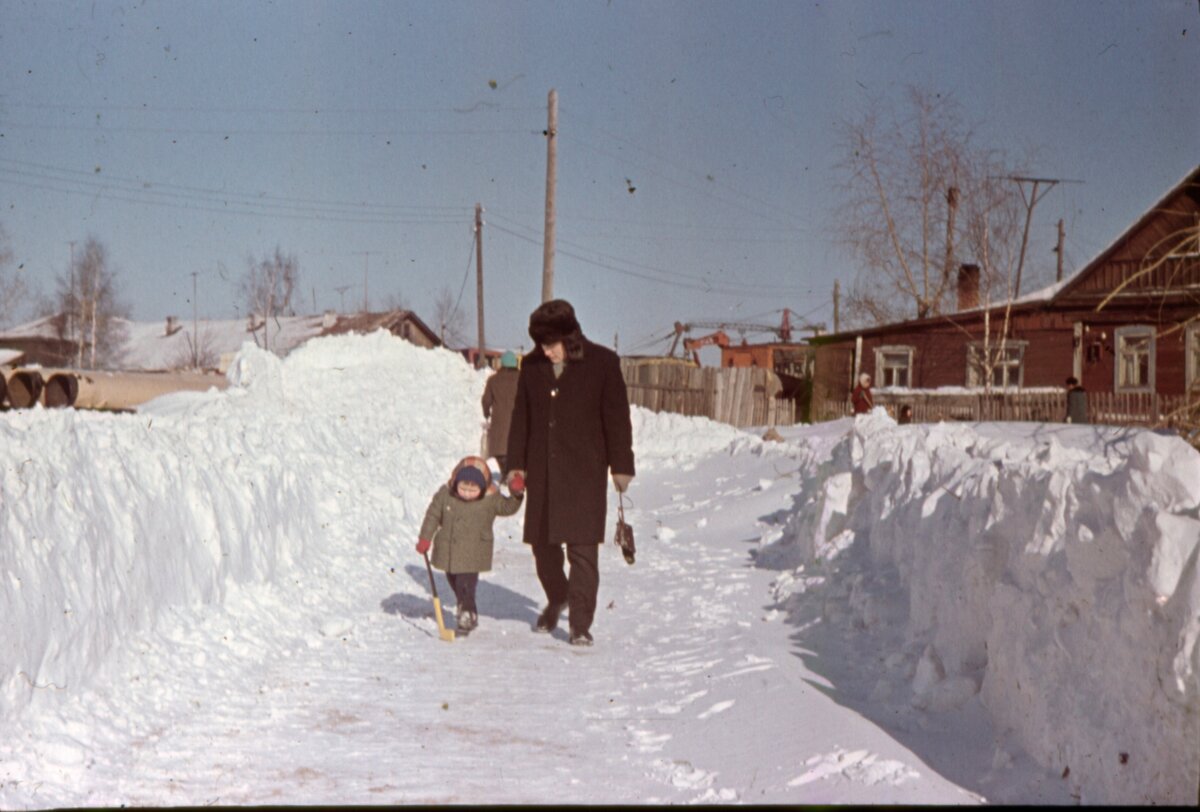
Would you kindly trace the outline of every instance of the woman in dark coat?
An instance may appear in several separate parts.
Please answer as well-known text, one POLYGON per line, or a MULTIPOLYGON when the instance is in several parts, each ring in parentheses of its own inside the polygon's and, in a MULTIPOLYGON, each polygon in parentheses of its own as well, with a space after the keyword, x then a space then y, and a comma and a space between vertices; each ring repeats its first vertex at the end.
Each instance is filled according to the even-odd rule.
POLYGON ((487 380, 481 402, 484 417, 488 420, 487 439, 487 453, 499 463, 502 473, 507 471, 506 457, 509 429, 513 407, 515 401, 518 375, 518 363, 516 355, 509 350, 501 356, 501 368, 487 380))
POLYGON ((527 355, 520 371, 507 452, 508 475, 524 478, 527 494, 523 540, 532 547, 538 576, 548 601, 535 626, 535 631, 552 632, 563 609, 568 607, 571 644, 590 645, 599 581, 599 546, 604 541, 607 503, 607 479, 610 469, 616 490, 623 493, 635 473, 629 404, 617 354, 584 338, 571 305, 562 299, 544 302, 530 316, 529 334, 540 349, 527 355), (569 562, 569 575, 563 573, 564 562, 569 562))

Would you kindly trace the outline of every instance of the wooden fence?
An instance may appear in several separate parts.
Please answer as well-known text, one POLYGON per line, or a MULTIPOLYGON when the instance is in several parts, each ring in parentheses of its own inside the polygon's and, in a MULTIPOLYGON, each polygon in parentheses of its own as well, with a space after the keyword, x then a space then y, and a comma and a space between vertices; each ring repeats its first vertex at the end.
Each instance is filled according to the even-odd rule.
POLYGON ((631 403, 658 412, 670 412, 694 416, 703 416, 739 427, 789 425, 795 422, 795 402, 777 396, 782 389, 779 377, 765 368, 699 367, 674 363, 648 363, 630 359, 622 359, 622 369, 631 403))
MULTIPOLYGON (((874 397, 876 405, 884 406, 895 417, 903 405, 912 406, 912 422, 965 421, 1006 421, 1063 422, 1066 414, 1066 392, 968 393, 945 394, 916 391, 901 394, 875 390, 874 397)), ((1187 395, 1161 395, 1154 393, 1089 393, 1087 397, 1089 422, 1093 424, 1179 427, 1188 421, 1185 407, 1189 401, 1187 395)), ((850 402, 826 400, 814 401, 814 419, 820 421, 834 419, 852 414, 850 402)))

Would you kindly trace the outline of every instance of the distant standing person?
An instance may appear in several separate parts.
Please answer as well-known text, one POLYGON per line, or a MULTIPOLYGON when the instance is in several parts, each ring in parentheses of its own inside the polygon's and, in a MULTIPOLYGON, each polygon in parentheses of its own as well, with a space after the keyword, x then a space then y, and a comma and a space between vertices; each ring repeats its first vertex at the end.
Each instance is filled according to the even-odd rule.
POLYGON ((507 451, 508 479, 523 478, 527 488, 523 541, 531 545, 537 574, 548 603, 533 625, 536 632, 554 631, 564 608, 568 609, 571 645, 591 645, 599 582, 599 551, 605 535, 608 473, 619 493, 625 492, 635 473, 630 412, 627 393, 617 354, 584 338, 572 306, 564 300, 549 300, 530 315, 529 334, 540 350, 526 355, 520 371, 507 451), (564 574, 564 563, 569 563, 569 574, 564 574))
POLYGON ((519 373, 517 357, 513 352, 507 351, 500 357, 501 367, 497 372, 488 378, 481 401, 483 414, 488 421, 487 440, 487 454, 496 459, 502 472, 507 473, 506 463, 509 429, 516 396, 519 373))
POLYGON ((854 414, 862 414, 869 413, 874 406, 873 397, 871 389, 871 376, 865 372, 859 375, 859 383, 853 390, 851 398, 854 414))
POLYGON ((1089 423, 1086 392, 1076 377, 1072 376, 1066 379, 1067 397, 1067 411, 1065 420, 1069 423, 1084 424, 1089 423))

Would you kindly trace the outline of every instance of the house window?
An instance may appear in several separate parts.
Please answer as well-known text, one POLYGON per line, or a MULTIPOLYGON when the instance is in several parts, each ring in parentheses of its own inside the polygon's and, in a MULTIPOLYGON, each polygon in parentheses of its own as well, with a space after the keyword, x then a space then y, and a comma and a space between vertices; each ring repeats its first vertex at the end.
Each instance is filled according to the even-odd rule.
POLYGON ((1154 329, 1147 326, 1119 327, 1114 334, 1116 359, 1115 378, 1115 391, 1122 392, 1152 391, 1154 387, 1154 329))
POLYGON ((1010 340, 1000 343, 971 342, 968 346, 967 385, 973 387, 982 387, 986 386, 999 388, 1018 387, 1023 386, 1023 360, 1027 342, 1010 340))
POLYGON ((908 346, 884 346, 876 350, 876 366, 877 376, 876 385, 882 387, 911 387, 912 376, 913 348, 908 346))
POLYGON ((1186 335, 1186 350, 1185 354, 1186 364, 1185 383, 1189 392, 1200 389, 1200 324, 1194 323, 1187 328, 1186 335))

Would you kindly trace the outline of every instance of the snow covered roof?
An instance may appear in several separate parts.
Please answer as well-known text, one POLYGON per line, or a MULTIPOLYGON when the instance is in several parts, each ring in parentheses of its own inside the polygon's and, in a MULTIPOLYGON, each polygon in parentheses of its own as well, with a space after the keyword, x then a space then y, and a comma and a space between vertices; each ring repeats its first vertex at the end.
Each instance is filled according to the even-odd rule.
MULTIPOLYGON (((335 314, 277 317, 264 326, 260 319, 252 331, 248 319, 202 320, 196 321, 170 318, 154 322, 139 322, 122 319, 118 320, 126 337, 119 366, 128 370, 166 370, 190 366, 193 355, 192 334, 198 336, 198 351, 201 358, 208 358, 210 366, 218 366, 220 359, 236 353, 247 342, 261 346, 266 339, 277 354, 284 355, 318 335, 349 332, 368 333, 380 328, 389 329, 397 314, 416 325, 435 342, 437 336, 410 311, 340 316, 335 314)), ((0 346, 7 339, 59 339, 57 316, 47 316, 0 332, 0 346)))

